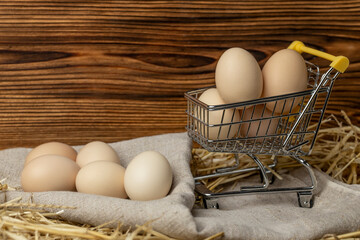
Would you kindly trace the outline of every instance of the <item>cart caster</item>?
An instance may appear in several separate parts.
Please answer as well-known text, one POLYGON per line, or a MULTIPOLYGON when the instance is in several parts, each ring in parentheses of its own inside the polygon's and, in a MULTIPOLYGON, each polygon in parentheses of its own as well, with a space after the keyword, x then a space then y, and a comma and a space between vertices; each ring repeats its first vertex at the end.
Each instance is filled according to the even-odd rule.
POLYGON ((306 192, 299 192, 297 193, 298 199, 298 203, 300 207, 307 208, 312 208, 314 204, 314 202, 312 192, 308 191, 306 192))
POLYGON ((200 198, 202 202, 202 206, 206 209, 210 209, 211 208, 215 209, 219 209, 219 205, 216 200, 216 198, 212 198, 208 196, 214 195, 213 194, 209 189, 205 187, 205 185, 199 182, 196 182, 195 187, 195 191, 200 195, 199 198, 200 198))
POLYGON ((216 200, 217 199, 209 199, 203 198, 203 204, 204 208, 209 209, 219 209, 219 205, 216 200))

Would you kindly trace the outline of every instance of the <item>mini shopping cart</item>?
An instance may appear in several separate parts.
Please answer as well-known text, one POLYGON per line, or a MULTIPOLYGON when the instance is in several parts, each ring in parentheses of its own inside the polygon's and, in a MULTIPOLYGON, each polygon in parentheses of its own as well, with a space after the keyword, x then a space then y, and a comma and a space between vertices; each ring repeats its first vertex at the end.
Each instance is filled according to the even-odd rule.
POLYGON ((235 164, 229 167, 218 168, 212 173, 201 176, 195 176, 195 189, 201 198, 205 208, 219 208, 216 198, 231 196, 270 193, 297 193, 299 206, 309 208, 313 207, 313 192, 317 185, 314 173, 310 165, 301 156, 310 155, 332 90, 335 78, 346 70, 350 62, 345 56, 335 56, 307 47, 301 41, 294 41, 288 48, 300 53, 307 53, 331 61, 329 68, 322 73, 317 65, 306 61, 308 73, 308 89, 304 91, 288 94, 229 104, 217 105, 208 105, 202 102, 198 98, 204 91, 215 86, 185 92, 185 97, 187 101, 187 124, 186 128, 189 136, 209 152, 235 153, 235 164), (277 163, 277 156, 288 156, 299 162, 307 171, 311 182, 308 186, 279 188, 270 187, 274 177, 269 168, 275 167, 277 163), (259 171, 262 181, 262 185, 240 187, 240 189, 223 192, 215 193, 205 187, 201 180, 233 174, 245 173, 250 171, 259 171), (238 169, 240 154, 247 154, 256 164, 252 167, 244 169, 238 169), (211 111, 218 111, 222 114, 221 121, 217 123, 211 123, 211 111), (282 108, 280 112, 272 111, 270 115, 265 113, 267 103, 282 108), (245 113, 241 115, 240 120, 236 121, 234 117, 236 111, 244 112, 251 111, 250 118, 244 118, 245 113), (254 135, 244 134, 240 134, 240 128, 256 128, 254 135), (269 159, 271 164, 266 167, 256 155, 263 155, 269 159), (232 115, 231 121, 223 121, 225 113, 229 115, 229 111, 232 115), (211 130, 217 131, 217 137, 209 137, 211 130), (236 128, 236 136, 230 136, 231 128, 236 128), (260 109, 260 114, 254 114, 254 109, 260 109), (276 131, 270 132, 270 126, 275 127, 276 131), (291 109, 284 112, 285 106, 291 109), (311 122, 311 128, 308 127, 311 122))

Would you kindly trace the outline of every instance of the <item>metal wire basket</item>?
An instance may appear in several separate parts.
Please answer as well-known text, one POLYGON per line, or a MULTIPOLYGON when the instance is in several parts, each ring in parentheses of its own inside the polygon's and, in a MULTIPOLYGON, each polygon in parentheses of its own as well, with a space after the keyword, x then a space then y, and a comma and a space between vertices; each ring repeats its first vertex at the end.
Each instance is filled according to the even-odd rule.
POLYGON ((316 186, 316 180, 310 165, 300 157, 311 153, 335 80, 339 74, 345 71, 349 64, 348 58, 341 56, 334 56, 305 46, 302 42, 295 41, 288 47, 301 53, 305 52, 332 61, 327 72, 321 73, 319 67, 312 63, 306 62, 308 73, 308 89, 304 91, 242 102, 219 105, 207 105, 199 100, 199 96, 205 91, 215 86, 189 91, 184 94, 187 101, 187 124, 186 128, 190 137, 208 151, 217 152, 236 153, 236 164, 231 167, 217 169, 215 173, 202 176, 195 177, 196 185, 196 191, 203 197, 205 207, 217 207, 218 205, 214 199, 221 197, 237 195, 261 193, 290 192, 297 192, 300 207, 313 207, 313 191, 316 186), (303 165, 308 171, 311 181, 310 186, 291 188, 269 188, 270 183, 273 176, 255 155, 267 155, 272 156, 273 162, 269 167, 274 167, 276 163, 276 156, 290 156, 303 165), (259 170, 262 176, 263 186, 242 187, 240 190, 220 193, 212 193, 199 181, 203 179, 245 172, 259 170), (252 158, 258 167, 246 169, 237 169, 239 159, 237 154, 246 154, 252 158), (221 120, 217 122, 211 120, 213 110, 221 114, 221 120), (269 104, 274 107, 270 111, 266 109, 269 104), (230 117, 232 121, 225 121, 225 116, 230 117), (235 118, 235 113, 241 116, 235 118))

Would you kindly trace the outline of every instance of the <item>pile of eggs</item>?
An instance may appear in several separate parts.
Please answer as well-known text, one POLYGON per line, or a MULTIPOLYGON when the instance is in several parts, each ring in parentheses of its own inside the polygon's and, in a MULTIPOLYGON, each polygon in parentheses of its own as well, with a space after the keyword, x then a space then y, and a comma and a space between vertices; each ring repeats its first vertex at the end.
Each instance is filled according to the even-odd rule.
MULTIPOLYGON (((209 105, 218 105, 242 102, 262 98, 303 91, 306 90, 308 77, 306 64, 301 54, 291 49, 283 49, 272 55, 261 69, 258 63, 252 54, 241 48, 234 47, 227 50, 222 54, 217 64, 215 72, 215 80, 216 88, 209 88, 200 95, 199 100, 209 105)), ((243 136, 249 137, 270 135, 275 133, 280 118, 269 119, 272 117, 289 113, 302 100, 296 97, 293 101, 269 101, 265 105, 255 105, 244 110, 240 109, 230 109, 213 111, 209 111, 209 124, 226 124, 221 127, 213 127, 209 128, 209 133, 205 132, 209 139, 219 139, 221 140, 235 136, 238 132, 243 136), (252 122, 251 127, 248 123, 242 124, 229 124, 235 122, 254 120, 255 118, 260 120, 252 122), (262 120, 259 128, 261 118, 269 118, 266 120, 262 120)), ((207 122, 207 118, 202 120, 207 122)), ((202 118, 208 116, 199 116, 202 118)))
POLYGON ((167 159, 160 153, 156 151, 146 151, 139 154, 133 158, 125 169, 120 163, 119 154, 109 145, 100 141, 95 141, 87 144, 77 153, 75 149, 66 144, 58 142, 50 142, 42 144, 31 150, 26 157, 23 170, 21 176, 21 182, 23 190, 29 192, 58 191, 77 191, 83 193, 94 194, 120 198, 143 201, 159 199, 166 196, 170 190, 173 176, 171 167, 167 159))

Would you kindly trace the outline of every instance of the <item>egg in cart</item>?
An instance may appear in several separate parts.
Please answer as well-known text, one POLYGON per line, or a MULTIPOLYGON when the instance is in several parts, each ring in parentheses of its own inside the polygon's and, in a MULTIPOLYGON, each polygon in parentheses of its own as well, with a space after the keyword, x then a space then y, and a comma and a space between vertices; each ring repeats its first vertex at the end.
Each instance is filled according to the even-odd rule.
POLYGON ((309 208, 313 206, 313 193, 317 185, 316 177, 309 163, 301 157, 311 154, 334 83, 338 76, 346 70, 350 62, 345 56, 336 56, 305 46, 301 41, 293 41, 288 48, 296 51, 301 54, 306 53, 331 61, 330 66, 325 72, 321 72, 319 67, 313 63, 305 61, 308 74, 307 84, 308 88, 303 91, 246 101, 227 104, 209 105, 199 99, 202 93, 215 86, 188 91, 184 94, 187 101, 187 124, 186 128, 189 136, 196 142, 209 152, 235 153, 235 165, 228 167, 217 168, 213 173, 194 177, 195 183, 195 190, 201 197, 206 208, 218 208, 217 199, 223 197, 257 194, 280 193, 297 193, 299 206, 309 208), (288 156, 295 160, 306 169, 310 180, 310 185, 296 187, 270 187, 274 177, 271 170, 277 165, 277 156, 288 156), (254 170, 260 172, 262 183, 259 185, 239 187, 241 189, 215 193, 208 189, 201 181, 205 179, 249 172, 254 170), (255 162, 255 167, 243 168, 239 169, 239 154, 245 154, 255 162), (215 111, 220 115, 219 121, 215 123, 209 119, 215 111), (259 156, 267 157, 271 164, 265 165, 259 156), (274 106, 272 112, 267 109, 268 105, 274 106), (275 112, 278 108, 282 109, 275 112))

